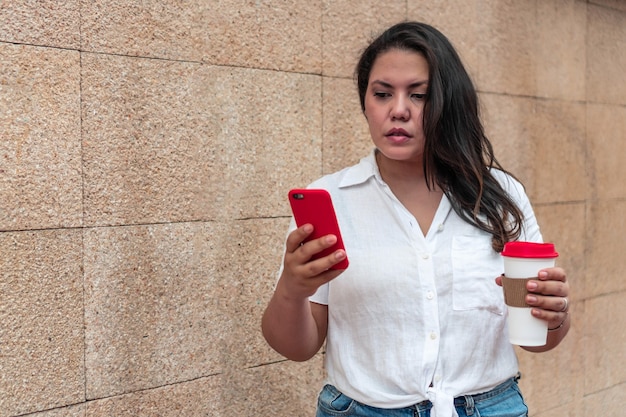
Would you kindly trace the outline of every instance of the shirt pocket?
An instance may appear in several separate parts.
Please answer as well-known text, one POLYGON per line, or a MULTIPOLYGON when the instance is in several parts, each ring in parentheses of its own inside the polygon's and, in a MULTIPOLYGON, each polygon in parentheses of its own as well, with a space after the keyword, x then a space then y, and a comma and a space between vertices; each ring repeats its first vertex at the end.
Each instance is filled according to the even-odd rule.
POLYGON ((495 252, 491 246, 491 235, 481 232, 476 234, 454 236, 452 243, 453 309, 458 311, 475 310, 486 310, 498 315, 503 315, 505 311, 504 299, 501 287, 495 283, 495 278, 503 272, 503 262, 499 253, 495 252))

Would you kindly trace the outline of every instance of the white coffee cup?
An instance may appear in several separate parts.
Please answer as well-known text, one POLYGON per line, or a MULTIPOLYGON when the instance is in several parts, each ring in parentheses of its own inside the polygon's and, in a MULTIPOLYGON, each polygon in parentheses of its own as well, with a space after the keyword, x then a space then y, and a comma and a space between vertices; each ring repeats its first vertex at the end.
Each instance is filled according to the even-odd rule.
POLYGON ((547 321, 532 316, 530 306, 526 305, 524 299, 527 292, 525 285, 528 279, 537 279, 539 270, 555 266, 555 258, 559 256, 552 243, 545 243, 523 242, 507 242, 501 254, 504 261, 504 271, 503 284, 508 312, 507 324, 508 322, 509 339, 512 344, 523 346, 542 346, 546 344, 547 338, 547 321))

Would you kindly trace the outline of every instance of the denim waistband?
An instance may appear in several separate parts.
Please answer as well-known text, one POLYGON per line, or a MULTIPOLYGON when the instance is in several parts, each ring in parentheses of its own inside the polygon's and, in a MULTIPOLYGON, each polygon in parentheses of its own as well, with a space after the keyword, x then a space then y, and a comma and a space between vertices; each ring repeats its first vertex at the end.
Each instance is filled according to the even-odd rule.
MULTIPOLYGON (((514 384, 518 382, 522 375, 518 372, 515 376, 509 379, 490 390, 486 392, 476 394, 459 396, 454 398, 454 407, 464 407, 496 396, 507 390, 514 384)), ((419 410, 429 409, 432 405, 432 401, 426 400, 409 407, 409 408, 419 410)))
POLYGON ((517 375, 509 379, 492 389, 486 392, 477 394, 461 396, 455 398, 454 403, 455 407, 464 406, 468 406, 468 400, 473 403, 485 400, 496 396, 507 390, 521 378, 521 374, 519 372, 517 375), (471 401, 468 397, 471 397, 471 401))

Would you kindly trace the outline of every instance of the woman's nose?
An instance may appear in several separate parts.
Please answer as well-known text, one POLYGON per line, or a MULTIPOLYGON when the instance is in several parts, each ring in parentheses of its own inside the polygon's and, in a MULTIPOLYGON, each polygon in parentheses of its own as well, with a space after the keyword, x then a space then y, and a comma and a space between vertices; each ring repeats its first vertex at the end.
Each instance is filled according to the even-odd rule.
POLYGON ((402 98, 396 98, 392 104, 391 113, 391 118, 394 120, 402 120, 404 121, 409 119, 410 113, 408 103, 402 98))

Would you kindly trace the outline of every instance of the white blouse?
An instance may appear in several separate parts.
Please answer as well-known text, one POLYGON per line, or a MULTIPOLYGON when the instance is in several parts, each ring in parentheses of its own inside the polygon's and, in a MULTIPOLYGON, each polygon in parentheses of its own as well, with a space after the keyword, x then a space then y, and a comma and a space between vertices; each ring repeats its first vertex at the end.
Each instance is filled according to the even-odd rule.
MULTIPOLYGON (((351 398, 368 405, 381 408, 400 408, 428 400, 433 402, 432 415, 440 417, 456 416, 453 403, 454 397, 488 391, 517 373, 518 365, 513 346, 509 343, 506 325, 506 309, 501 288, 494 281, 504 271, 501 256, 492 249, 490 235, 465 222, 452 209, 448 199, 443 196, 428 233, 425 237, 415 219, 397 199, 382 180, 373 152, 358 164, 315 181, 308 188, 325 188, 332 196, 350 265, 342 275, 320 288, 309 301, 328 305, 329 319, 325 361, 329 383, 351 398)), ((522 240, 540 242, 542 238, 531 206, 521 184, 497 169, 493 173, 524 213, 525 221, 522 240)))

